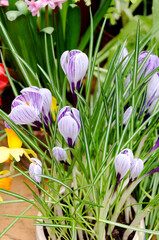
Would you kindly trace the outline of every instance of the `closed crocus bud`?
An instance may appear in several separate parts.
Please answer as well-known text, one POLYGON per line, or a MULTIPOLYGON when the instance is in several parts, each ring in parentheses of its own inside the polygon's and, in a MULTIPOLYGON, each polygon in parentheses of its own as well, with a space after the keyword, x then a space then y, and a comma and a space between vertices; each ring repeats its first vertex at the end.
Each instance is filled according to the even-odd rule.
POLYGON ((41 175, 42 173, 42 164, 40 160, 35 158, 31 158, 31 160, 35 163, 31 163, 29 167, 29 173, 30 177, 32 177, 39 185, 41 181, 41 177, 37 175, 41 175))
POLYGON ((57 162, 63 161, 66 162, 67 156, 66 152, 63 148, 56 146, 58 147, 55 147, 52 149, 54 157, 56 158, 57 162))
POLYGON ((133 181, 139 176, 143 169, 144 165, 142 160, 140 159, 133 159, 130 169, 130 177, 131 181, 133 181))
POLYGON ((133 107, 132 109, 131 105, 129 108, 128 107, 124 114, 123 119, 123 125, 127 125, 126 124, 129 119, 131 115, 133 107))
MULTIPOLYGON (((151 72, 159 66, 159 60, 158 56, 154 55, 155 54, 150 54, 149 58, 148 59, 141 70, 138 76, 138 81, 139 79, 143 73, 144 71, 144 77, 145 77, 151 72)), ((140 65, 143 61, 147 55, 148 53, 148 51, 144 51, 139 54, 138 66, 140 66, 140 65)))
POLYGON ((114 161, 116 173, 117 178, 117 182, 119 182, 123 179, 130 169, 130 157, 126 154, 121 153, 119 154, 115 157, 115 161, 114 161))
POLYGON ((80 89, 82 80, 86 74, 86 73, 88 66, 88 59, 87 55, 79 50, 72 50, 69 52, 70 51, 65 51, 62 55, 60 59, 61 66, 69 81, 70 85, 71 92, 74 93, 75 89, 75 88, 79 91, 80 89))
POLYGON ((134 158, 134 156, 132 150, 128 148, 127 148, 123 150, 122 149, 121 154, 123 154, 127 155, 130 159, 130 164, 131 164, 134 158))
POLYGON ((155 73, 149 82, 147 86, 147 93, 146 95, 147 107, 145 108, 150 107, 148 111, 148 112, 150 115, 153 110, 159 98, 159 73, 155 73))
POLYGON ((74 108, 69 108, 71 107, 67 106, 63 108, 62 108, 59 113, 58 116, 58 128, 61 134, 64 138, 67 143, 68 143, 69 147, 73 148, 75 144, 75 142, 77 138, 80 131, 81 124, 80 121, 79 111, 78 110, 74 108))

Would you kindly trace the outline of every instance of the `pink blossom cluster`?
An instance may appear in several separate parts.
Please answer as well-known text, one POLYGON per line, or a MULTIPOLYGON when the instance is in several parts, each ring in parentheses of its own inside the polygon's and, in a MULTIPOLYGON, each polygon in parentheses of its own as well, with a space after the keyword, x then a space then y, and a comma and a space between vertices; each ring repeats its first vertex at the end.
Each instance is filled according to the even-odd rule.
POLYGON ((9 4, 8 0, 0 0, 0 6, 9 6, 9 4))
POLYGON ((30 0, 25 0, 25 1, 28 5, 29 6, 28 9, 29 10, 32 12, 32 16, 38 15, 37 16, 39 17, 40 15, 39 10, 42 8, 47 6, 47 4, 50 8, 54 9, 58 6, 61 10, 62 8, 62 3, 68 0, 36 0, 38 1, 33 0, 29 1, 30 0))

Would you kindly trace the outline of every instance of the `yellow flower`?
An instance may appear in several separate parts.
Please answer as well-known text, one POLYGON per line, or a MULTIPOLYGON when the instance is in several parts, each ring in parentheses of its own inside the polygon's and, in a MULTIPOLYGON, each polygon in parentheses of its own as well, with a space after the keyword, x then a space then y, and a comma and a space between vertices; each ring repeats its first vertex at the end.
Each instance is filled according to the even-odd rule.
POLYGON ((56 97, 55 99, 52 95, 51 111, 53 118, 54 122, 55 120, 55 114, 57 113, 58 107, 56 97))
POLYGON ((14 158, 17 162, 20 161, 20 157, 24 154, 31 162, 31 160, 28 154, 32 154, 36 159, 37 157, 36 153, 32 150, 31 149, 27 149, 21 148, 22 144, 22 142, 12 129, 5 129, 6 133, 7 133, 8 143, 9 148, 5 147, 0 147, 0 163, 6 162, 9 159, 13 160, 12 159, 14 158))
MULTIPOLYGON (((10 190, 12 181, 14 179, 6 177, 1 179, 0 180, 0 188, 2 188, 6 190, 10 190)), ((3 200, 1 196, 0 197, 0 202, 4 201, 3 200)))

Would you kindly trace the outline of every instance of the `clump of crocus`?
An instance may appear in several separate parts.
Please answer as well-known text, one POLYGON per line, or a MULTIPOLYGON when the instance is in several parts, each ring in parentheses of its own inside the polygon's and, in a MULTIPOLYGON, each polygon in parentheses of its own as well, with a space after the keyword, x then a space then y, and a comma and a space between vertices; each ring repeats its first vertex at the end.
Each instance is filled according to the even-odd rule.
POLYGON ((9 4, 8 0, 0 0, 0 6, 4 6, 5 7, 9 6, 9 4))
POLYGON ((54 9, 58 6, 61 10, 62 8, 62 3, 66 1, 67 0, 36 0, 38 1, 30 0, 32 1, 25 0, 25 1, 28 5, 29 6, 28 9, 29 10, 31 11, 32 15, 33 16, 37 15, 39 18, 40 14, 39 10, 44 7, 48 6, 53 9, 54 9))
POLYGON ((29 173, 30 177, 32 177, 39 185, 41 182, 41 176, 37 176, 42 174, 42 164, 40 160, 36 158, 31 158, 32 162, 33 161, 29 166, 29 173))
MULTIPOLYGON (((62 55, 60 59, 61 66, 69 81, 71 91, 74 96, 75 94, 75 90, 76 88, 78 92, 80 90, 82 81, 86 73, 88 66, 88 59, 87 55, 79 50, 72 50, 69 52, 70 51, 65 51, 62 55)), ((74 106, 76 106, 76 103, 74 103, 74 106)))
POLYGON ((79 134, 81 126, 80 119, 79 111, 78 110, 74 108, 70 108, 69 106, 64 106, 66 107, 62 108, 58 114, 58 128, 61 134, 64 138, 65 140, 68 144, 70 148, 73 148, 75 144, 75 142, 79 134))
POLYGON ((62 161, 66 162, 67 156, 66 151, 62 148, 57 146, 53 148, 52 151, 54 156, 57 161, 58 162, 62 161))
POLYGON ((14 123, 23 125, 24 124, 32 125, 33 126, 42 127, 42 123, 41 114, 43 118, 46 131, 49 131, 49 124, 52 125, 52 120, 50 111, 52 99, 52 95, 50 91, 48 89, 44 88, 38 89, 40 88, 32 86, 30 87, 24 88, 21 92, 22 94, 16 97, 13 101, 11 107, 11 112, 8 116, 14 123))

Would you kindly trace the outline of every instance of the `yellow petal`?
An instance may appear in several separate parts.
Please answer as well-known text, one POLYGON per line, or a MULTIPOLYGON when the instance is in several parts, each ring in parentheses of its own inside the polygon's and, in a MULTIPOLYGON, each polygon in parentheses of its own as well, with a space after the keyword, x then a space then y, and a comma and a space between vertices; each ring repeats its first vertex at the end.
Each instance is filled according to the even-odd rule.
POLYGON ((6 128, 5 130, 7 134, 8 142, 9 149, 10 148, 21 148, 22 144, 22 142, 15 132, 11 129, 6 128))
POLYGON ((9 170, 2 170, 4 171, 0 171, 0 175, 4 175, 10 172, 9 170))
POLYGON ((20 158, 24 153, 25 152, 24 149, 18 148, 13 148, 8 150, 10 150, 10 154, 18 163, 20 160, 20 158))
POLYGON ((0 179, 0 188, 2 188, 6 190, 10 190, 12 181, 14 179, 7 177, 0 179))
POLYGON ((24 152, 25 156, 27 154, 32 154, 36 159, 37 157, 37 155, 33 150, 29 149, 23 149, 25 153, 24 152))
POLYGON ((0 163, 2 163, 8 160, 9 157, 10 159, 10 149, 5 147, 0 147, 0 163))
POLYGON ((0 202, 3 202, 3 200, 1 196, 0 197, 0 202))
POLYGON ((55 120, 55 112, 56 114, 58 109, 57 102, 56 97, 55 99, 52 95, 51 111, 53 118, 54 122, 55 120))

